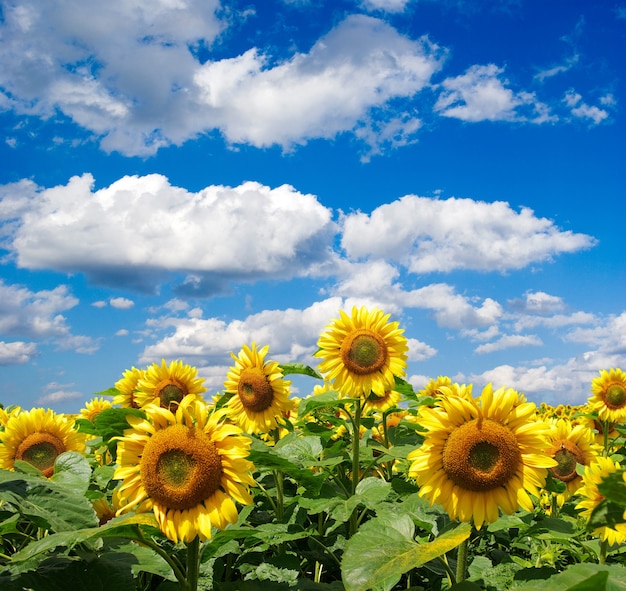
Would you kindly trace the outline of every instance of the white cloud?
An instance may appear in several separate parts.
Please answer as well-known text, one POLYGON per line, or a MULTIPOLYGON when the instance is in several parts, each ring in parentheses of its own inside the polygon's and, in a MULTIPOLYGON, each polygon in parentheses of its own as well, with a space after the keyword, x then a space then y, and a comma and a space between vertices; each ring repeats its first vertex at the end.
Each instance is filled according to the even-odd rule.
POLYGON ((444 80, 441 85, 443 89, 434 107, 441 115, 472 122, 481 121, 499 121, 528 120, 538 123, 542 123, 550 119, 547 106, 537 100, 534 94, 522 91, 516 93, 508 87, 509 81, 500 79, 504 71, 493 64, 486 65, 473 65, 464 74, 444 80), (523 114, 521 110, 528 114, 523 114))
POLYGON ((603 322, 596 320, 595 326, 588 328, 577 327, 568 333, 565 337, 569 342, 575 342, 597 347, 597 354, 604 358, 604 363, 598 367, 617 366, 623 366, 626 355, 626 312, 622 312, 620 315, 607 317, 603 322))
POLYGON ((576 325, 594 324, 598 319, 595 314, 579 311, 571 314, 556 314, 553 316, 531 316, 523 315, 516 320, 514 324, 515 330, 520 331, 541 326, 552 329, 562 328, 567 326, 576 325))
MULTIPOLYGON (((251 48, 241 54, 214 61, 204 55, 227 24, 215 14, 221 8, 218 0, 199 0, 142 2, 75 0, 53 5, 45 0, 18 1, 5 7, 0 29, 3 40, 0 52, 0 104, 15 111, 47 118, 58 110, 100 138, 103 149, 131 155, 149 155, 166 145, 177 144, 217 128, 229 142, 266 146, 278 144, 286 148, 313 138, 331 138, 340 132, 351 131, 368 121, 370 109, 383 106, 392 98, 413 96, 423 88, 441 64, 439 49, 424 39, 413 42, 382 21, 365 15, 351 15, 315 43, 308 53, 298 53, 286 58, 265 55, 261 49, 251 48)), ((246 20, 251 12, 227 13, 233 22, 246 20)), ((400 3, 387 0, 390 10, 400 3)))
POLYGON ((379 10, 392 13, 396 13, 403 12, 411 0, 362 0, 361 4, 365 9, 374 11, 379 10))
POLYGON ((480 345, 475 349, 475 353, 480 354, 484 354, 514 347, 531 346, 540 346, 544 343, 537 335, 503 335, 496 341, 480 345))
POLYGON ((69 327, 66 318, 60 313, 74 307, 78 304, 78 299, 71 295, 67 286, 61 285, 52 290, 42 290, 34 292, 23 286, 7 284, 0 278, 0 333, 8 335, 22 335, 32 337, 62 337, 69 334, 69 327))
MULTIPOLYGON (((563 101, 569 108, 572 115, 580 119, 591 120, 595 126, 597 125, 609 117, 609 113, 605 109, 601 109, 598 107, 589 105, 582 101, 582 96, 570 89, 565 95, 563 101)), ((610 104, 606 102, 602 104, 610 104)))
POLYGON ((127 298, 121 297, 110 298, 109 302, 112 307, 118 309, 124 309, 124 310, 132 308, 135 302, 127 298))
POLYGON ((539 314, 544 315, 563 310, 564 304, 561 297, 551 295, 541 291, 533 292, 530 291, 525 294, 525 300, 512 300, 508 302, 511 307, 517 311, 521 312, 525 312, 529 314, 539 314))
POLYGON ((50 404, 56 404, 62 402, 79 399, 83 397, 82 393, 76 391, 72 391, 58 390, 49 393, 36 399, 35 404, 45 405, 50 404))
POLYGON ((377 208, 369 215, 359 211, 345 216, 341 245, 352 259, 367 257, 397 261, 413 273, 448 272, 458 269, 467 269, 485 271, 503 271, 522 268, 530 264, 550 260, 555 255, 566 252, 573 252, 593 246, 596 242, 592 236, 559 230, 549 219, 536 217, 531 209, 523 208, 517 213, 505 202, 486 203, 467 199, 452 198, 444 200, 409 195, 377 208))
POLYGON ((230 142, 251 144, 259 147, 279 144, 287 148, 311 138, 332 138, 338 133, 354 129, 360 121, 368 121, 368 112, 371 108, 384 105, 391 98, 412 96, 425 87, 441 63, 440 50, 425 38, 415 41, 408 39, 380 20, 362 15, 351 15, 316 43, 308 54, 298 54, 272 68, 264 69, 266 58, 254 48, 235 58, 204 64, 195 75, 195 82, 201 89, 200 103, 214 111, 218 126, 230 142))
POLYGON ((15 365, 28 363, 30 360, 38 354, 37 344, 33 343, 29 343, 20 341, 10 342, 0 341, 0 366, 7 365, 15 365))
POLYGON ((42 190, 21 219, 11 246, 20 267, 85 273, 97 282, 152 291, 170 272, 189 273, 180 291, 199 295, 227 291, 230 282, 273 277, 288 277, 317 273, 319 267, 332 261, 331 245, 335 230, 330 210, 322 206, 313 195, 305 195, 287 185, 271 188, 249 181, 237 187, 209 186, 195 193, 173 186, 161 175, 123 177, 108 187, 93 192, 93 177, 87 174, 70 179, 68 185, 42 190))
POLYGON ((127 329, 121 329, 115 332, 115 336, 128 336, 129 332, 127 329))

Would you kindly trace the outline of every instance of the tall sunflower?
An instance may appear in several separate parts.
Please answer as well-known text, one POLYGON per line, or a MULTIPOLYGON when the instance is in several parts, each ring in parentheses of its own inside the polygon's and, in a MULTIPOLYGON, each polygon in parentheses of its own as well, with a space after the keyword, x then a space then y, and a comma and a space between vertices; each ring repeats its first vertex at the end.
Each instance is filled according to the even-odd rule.
POLYGON ((563 501, 570 497, 582 484, 582 478, 577 471, 577 464, 588 466, 599 456, 602 450, 595 442, 595 434, 586 426, 582 424, 573 425, 568 419, 544 419, 550 428, 549 435, 550 444, 545 453, 556 461, 557 465, 550 469, 553 477, 565 483, 566 490, 563 496, 563 501))
POLYGON ((370 310, 364 307, 353 307, 350 317, 343 311, 339 311, 340 317, 327 326, 318 341, 319 350, 314 355, 322 359, 319 365, 319 371, 324 374, 325 380, 334 382, 334 387, 348 397, 366 397, 372 392, 384 392, 395 389, 395 376, 405 376, 408 343, 398 322, 388 322, 390 315, 378 309, 370 310))
POLYGON ((226 405, 231 417, 246 433, 266 433, 277 427, 277 417, 288 416, 294 404, 289 398, 291 382, 284 379, 283 371, 278 362, 264 360, 270 348, 267 345, 257 350, 257 344, 253 342, 251 348, 244 344, 238 355, 230 354, 236 363, 228 371, 224 386, 225 392, 233 395, 226 405))
POLYGON ((85 403, 85 405, 80 411, 80 417, 88 420, 93 422, 93 421, 98 414, 104 410, 112 408, 112 402, 102 397, 96 397, 91 400, 85 403))
POLYGON ((251 441, 236 426, 224 422, 225 413, 222 409, 210 413, 211 409, 197 396, 187 395, 173 412, 154 403, 143 407, 146 417, 127 416, 130 427, 118 441, 118 466, 113 477, 123 481, 119 489, 119 514, 132 510, 140 512, 153 511, 162 532, 171 540, 189 542, 198 536, 201 542, 211 538, 212 527, 222 529, 239 518, 234 501, 249 505, 252 501, 248 488, 255 484, 250 473, 254 466, 247 458, 251 441))
POLYGON ((139 407, 156 401, 164 408, 172 409, 186 396, 190 394, 199 395, 207 390, 203 385, 204 378, 197 378, 197 368, 184 363, 180 360, 174 360, 168 366, 163 358, 161 364, 154 363, 145 369, 142 376, 138 380, 135 395, 135 400, 139 407))
POLYGON ((626 374, 619 368, 615 369, 611 368, 609 371, 601 370, 600 375, 592 380, 591 388, 592 394, 588 401, 589 406, 594 410, 598 412, 598 418, 602 421, 607 421, 611 423, 619 423, 626 422, 626 374))
POLYGON ((12 470, 16 460, 26 461, 42 472, 44 476, 49 477, 53 475, 55 459, 62 453, 68 451, 75 451, 81 453, 85 452, 85 435, 75 430, 73 419, 57 413, 49 409, 36 408, 9 415, 4 431, 0 431, 0 468, 12 470))
MULTIPOLYGON (((600 456, 591 464, 585 468, 582 478, 582 485, 576 493, 584 498, 576 505, 576 509, 582 509, 580 515, 588 520, 591 516, 594 510, 605 497, 599 491, 598 486, 606 476, 620 469, 620 464, 609 458, 600 456)), ((596 529, 593 533, 609 544, 618 544, 626 541, 626 531, 619 531, 608 526, 603 526, 596 529)))
POLYGON ((144 369, 139 369, 133 366, 132 368, 123 372, 123 377, 114 384, 119 393, 113 398, 113 404, 118 404, 125 408, 139 408, 139 405, 136 400, 136 393, 139 380, 144 377, 144 369))
POLYGON ((456 395, 439 397, 435 408, 421 407, 416 421, 428 429, 421 447, 409 453, 407 458, 411 463, 408 474, 416 479, 420 487, 419 495, 427 498, 432 504, 440 503, 451 517, 466 522, 472 520, 479 529, 483 523, 491 523, 498 519, 500 509, 509 515, 521 506, 528 511, 533 511, 533 503, 528 493, 539 496, 539 488, 544 486, 548 469, 557 463, 542 453, 547 446, 545 423, 535 420, 536 405, 524 401, 523 397, 511 388, 501 388, 494 392, 490 383, 476 399, 456 395))

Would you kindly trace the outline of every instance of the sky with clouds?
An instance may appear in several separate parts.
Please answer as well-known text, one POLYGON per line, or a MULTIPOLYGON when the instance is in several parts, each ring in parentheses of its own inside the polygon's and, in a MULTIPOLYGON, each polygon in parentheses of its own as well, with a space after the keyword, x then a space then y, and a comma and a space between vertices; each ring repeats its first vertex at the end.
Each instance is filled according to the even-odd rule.
MULTIPOLYGON (((63 0, 0 0, 0 403, 75 412, 96 393, 112 386, 127 368, 178 359, 197 366, 211 394, 221 389, 234 352, 253 341, 269 347, 272 360, 313 364, 317 337, 340 310, 359 305, 382 308, 403 326, 410 345, 408 379, 418 389, 431 377, 447 375, 480 391, 487 382, 514 387, 536 402, 577 404, 587 400, 591 380, 603 369, 626 366, 626 281, 624 243, 626 161, 626 4, 619 1, 449 0, 149 0, 63 0)), ((313 380, 294 379, 294 395, 309 394, 313 380)))

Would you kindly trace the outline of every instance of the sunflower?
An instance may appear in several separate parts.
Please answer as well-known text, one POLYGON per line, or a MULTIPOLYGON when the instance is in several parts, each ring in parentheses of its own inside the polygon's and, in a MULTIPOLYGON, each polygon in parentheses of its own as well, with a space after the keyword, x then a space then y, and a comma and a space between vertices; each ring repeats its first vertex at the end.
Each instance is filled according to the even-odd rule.
POLYGON ((546 419, 546 423, 550 426, 549 439, 550 444, 545 453, 554 459, 558 464, 551 469, 552 476, 566 484, 566 489, 562 499, 567 500, 581 485, 582 478, 577 471, 577 464, 587 466, 594 461, 601 452, 601 448, 595 443, 595 435, 589 428, 582 424, 574 425, 567 419, 546 419))
POLYGON ((112 403, 108 400, 104 398, 100 397, 101 398, 95 397, 90 401, 86 402, 85 407, 80 410, 80 417, 88 420, 93 422, 96 416, 101 412, 106 409, 112 408, 112 403))
POLYGON ((118 404, 125 408, 140 408, 136 400, 136 393, 139 380, 143 378, 144 370, 133 367, 129 370, 125 370, 122 378, 115 383, 115 387, 119 393, 113 398, 113 404, 118 404))
POLYGON ((44 476, 49 477, 53 475, 55 459, 62 453, 68 451, 85 452, 85 435, 74 430, 74 420, 49 409, 36 408, 29 411, 23 411, 9 416, 4 431, 0 432, 0 468, 12 470, 17 459, 27 462, 42 472, 44 476))
POLYGON ((178 404, 186 396, 190 394, 199 395, 207 390, 203 385, 204 378, 197 378, 197 368, 185 364, 180 360, 172 361, 168 366, 163 358, 161 365, 154 363, 146 368, 143 374, 138 380, 135 395, 135 400, 139 407, 156 401, 164 408, 172 409, 172 405, 178 404))
POLYGON ((535 420, 536 406, 524 400, 520 394, 511 388, 501 388, 494 392, 489 383, 478 398, 441 395, 435 408, 421 407, 416 421, 427 429, 424 442, 421 447, 409 453, 407 458, 411 463, 408 474, 415 479, 420 487, 419 495, 428 498, 431 504, 440 503, 452 518, 467 522, 473 519, 476 527, 496 521, 499 515, 498 508, 509 514, 515 512, 520 506, 529 511, 533 511, 533 503, 528 493, 539 496, 539 489, 545 485, 547 470, 557 463, 542 453, 547 446, 545 423, 535 420))
POLYGON ((264 360, 270 347, 264 346, 259 350, 253 341, 251 348, 244 344, 238 355, 231 354, 236 364, 229 369, 224 386, 225 392, 233 395, 226 405, 231 417, 246 433, 266 433, 277 427, 277 417, 288 416, 294 404, 289 398, 291 382, 284 379, 283 371, 278 362, 264 360))
MULTIPOLYGON (((605 497, 599 492, 598 487, 602 480, 610 474, 620 469, 620 464, 609 458, 600 456, 594 462, 585 468, 582 478, 582 486, 578 489, 577 494, 585 498, 576 505, 576 509, 582 509, 580 515, 588 520, 591 516, 594 510, 605 497)), ((619 531, 608 526, 603 526, 595 529, 593 533, 611 545, 615 544, 619 544, 626 541, 626 533, 619 531)))
POLYGON ((123 481, 119 488, 119 514, 132 510, 139 512, 153 511, 163 534, 176 543, 180 541, 191 542, 197 535, 202 542, 211 538, 212 527, 222 529, 239 518, 234 501, 251 505, 252 499, 247 488, 255 484, 250 474, 254 466, 247 459, 251 442, 235 425, 224 422, 225 410, 216 410, 210 414, 211 409, 196 395, 186 395, 173 412, 154 403, 143 407, 146 417, 127 416, 130 427, 118 441, 118 466, 113 477, 123 481))
POLYGON ((607 421, 611 423, 619 423, 626 422, 626 374, 619 368, 615 369, 611 368, 609 371, 603 370, 600 371, 600 376, 593 379, 591 387, 592 395, 587 402, 592 410, 598 411, 598 416, 601 421, 607 421))
POLYGON ((377 412, 383 412, 397 406, 402 399, 401 393, 394 390, 387 390, 382 397, 372 391, 365 400, 363 408, 363 415, 366 415, 377 412))
POLYGON ((350 317, 343 311, 339 312, 340 318, 334 320, 321 335, 318 341, 319 350, 314 355, 323 359, 319 365, 320 372, 326 374, 324 379, 334 382, 334 386, 347 397, 366 397, 372 392, 385 392, 395 387, 395 376, 405 376, 408 343, 398 322, 388 322, 390 315, 386 315, 379 309, 369 310, 364 306, 360 308, 353 307, 350 317))

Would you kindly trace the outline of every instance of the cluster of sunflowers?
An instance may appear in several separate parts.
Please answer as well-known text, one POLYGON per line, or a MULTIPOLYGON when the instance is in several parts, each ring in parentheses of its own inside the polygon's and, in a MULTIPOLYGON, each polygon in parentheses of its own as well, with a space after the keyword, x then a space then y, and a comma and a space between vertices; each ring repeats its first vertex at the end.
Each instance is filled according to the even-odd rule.
MULTIPOLYGON (((107 397, 95 397, 74 417, 39 408, 27 410, 16 407, 0 410, 0 469, 13 470, 24 461, 49 478, 54 474, 55 460, 64 452, 90 453, 100 464, 114 467, 112 495, 92 501, 102 523, 116 515, 153 513, 163 535, 173 542, 189 544, 210 540, 213 532, 238 522, 240 507, 253 504, 258 481, 250 454, 254 440, 274 447, 286 435, 317 422, 333 430, 328 442, 344 438, 351 444, 351 469, 347 474, 346 496, 354 495, 364 477, 373 476, 388 480, 397 476, 416 486, 419 496, 443 508, 451 520, 471 523, 477 530, 521 509, 555 515, 572 499, 580 517, 588 520, 604 498, 600 488, 606 476, 621 471, 620 463, 626 414, 626 374, 619 369, 602 370, 592 382, 589 402, 579 407, 536 405, 512 388, 487 386, 475 397, 471 385, 454 383, 449 377, 437 377, 416 394, 405 380, 409 345, 402 329, 380 310, 354 307, 350 315, 342 311, 322 332, 314 356, 320 360, 317 371, 307 366, 289 366, 267 359, 268 346, 244 345, 227 374, 222 391, 209 399, 196 369, 179 361, 126 370, 107 397), (386 449, 394 447, 388 433, 401 424, 412 429, 420 443, 408 452, 389 455, 384 463, 362 468, 359 448, 370 439, 386 449), (124 409, 125 430, 104 442, 92 426, 114 409, 124 409), (298 373, 324 380, 305 398, 293 397, 287 373, 298 373)), ((616 523, 596 528, 595 532, 605 546, 626 542, 626 524, 616 523)), ((349 535, 355 534, 358 524, 353 518, 349 535)))

